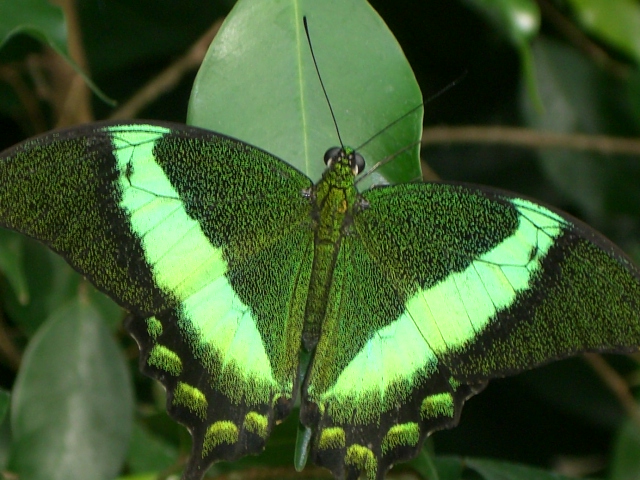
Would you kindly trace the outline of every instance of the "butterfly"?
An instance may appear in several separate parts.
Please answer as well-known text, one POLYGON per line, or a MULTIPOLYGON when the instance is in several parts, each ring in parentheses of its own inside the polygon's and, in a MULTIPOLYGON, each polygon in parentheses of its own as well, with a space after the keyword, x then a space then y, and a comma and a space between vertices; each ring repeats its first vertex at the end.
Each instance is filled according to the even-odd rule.
POLYGON ((415 183, 378 187, 359 193, 353 181, 365 168, 363 156, 348 147, 331 148, 325 155, 326 172, 316 184, 287 163, 258 148, 217 133, 185 125, 143 122, 89 124, 32 138, 0 154, 0 224, 42 241, 131 313, 125 325, 139 345, 141 370, 166 386, 168 413, 190 430, 194 446, 183 479, 200 480, 213 462, 261 452, 274 426, 284 419, 300 395, 300 421, 310 433, 311 461, 329 469, 336 478, 382 479, 392 464, 415 457, 429 433, 457 425, 464 401, 484 388, 488 381, 584 351, 631 352, 640 346, 640 271, 620 249, 583 223, 562 212, 514 194, 480 186, 452 183, 415 183))

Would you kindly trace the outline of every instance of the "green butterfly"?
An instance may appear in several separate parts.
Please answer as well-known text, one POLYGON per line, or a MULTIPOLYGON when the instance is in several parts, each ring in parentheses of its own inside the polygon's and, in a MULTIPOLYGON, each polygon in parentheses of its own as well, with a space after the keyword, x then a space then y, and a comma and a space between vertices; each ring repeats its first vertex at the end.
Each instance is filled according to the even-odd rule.
POLYGON ((168 412, 191 431, 194 446, 183 479, 201 479, 211 463, 261 452, 273 427, 288 415, 301 391, 300 422, 312 432, 310 458, 340 478, 382 479, 392 464, 416 456, 427 434, 457 424, 463 403, 490 380, 584 351, 631 352, 640 345, 640 272, 622 251, 589 227, 563 213, 512 194, 478 186, 447 183, 413 183, 355 191, 354 178, 365 168, 362 156, 348 148, 331 148, 325 156, 326 172, 317 184, 283 161, 255 147, 216 133, 183 125, 139 122, 92 124, 31 139, 0 154, 0 224, 41 240, 131 313, 126 326, 140 346, 142 371, 166 386, 168 412))

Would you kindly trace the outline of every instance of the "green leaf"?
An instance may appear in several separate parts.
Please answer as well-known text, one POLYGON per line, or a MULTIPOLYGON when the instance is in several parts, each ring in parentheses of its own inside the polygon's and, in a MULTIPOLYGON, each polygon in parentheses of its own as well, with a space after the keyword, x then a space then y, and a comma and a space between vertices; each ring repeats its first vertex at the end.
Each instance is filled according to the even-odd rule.
POLYGON ((106 325, 110 328, 112 332, 116 332, 121 329, 124 320, 127 314, 125 310, 117 304, 109 297, 94 287, 88 280, 84 280, 80 286, 80 291, 82 294, 86 293, 88 300, 96 309, 106 325))
POLYGON ((9 1, 5 0, 0 3, 0 46, 14 35, 23 32, 49 45, 62 55, 68 59, 66 22, 61 8, 53 5, 46 0, 31 0, 9 1))
POLYGON ((7 230, 0 230, 0 272, 5 275, 9 283, 15 292, 18 302, 22 305, 28 304, 29 299, 29 293, 26 276, 22 265, 23 259, 23 236, 7 230))
POLYGON ((77 295, 80 290, 87 293, 90 300, 114 331, 122 326, 123 311, 114 301, 98 290, 75 271, 58 255, 52 252, 39 242, 7 230, 0 230, 0 272, 6 276, 14 291, 7 292, 5 306, 10 313, 11 318, 28 334, 33 334, 48 316, 77 295))
POLYGON ((84 80, 91 89, 104 101, 108 103, 113 103, 91 80, 70 57, 67 47, 67 30, 65 17, 61 8, 53 5, 48 0, 22 0, 18 1, 2 0, 0 4, 0 47, 10 38, 19 33, 25 33, 42 42, 47 44, 66 60, 69 64, 84 80))
POLYGON ((630 119, 635 125, 637 130, 640 130, 640 71, 636 70, 630 73, 629 78, 624 90, 628 100, 629 107, 632 113, 632 118, 630 119))
POLYGON ((461 480, 464 467, 464 462, 461 457, 447 456, 441 456, 434 458, 434 463, 437 469, 439 480, 461 480))
POLYGON ((540 10, 535 0, 466 0, 488 19, 510 42, 519 52, 521 67, 528 93, 532 103, 540 110, 542 106, 536 82, 534 60, 530 43, 539 32, 541 20, 540 10))
POLYGON ((640 442, 640 428, 637 423, 631 420, 627 420, 620 429, 614 444, 608 480, 640 480, 640 442))
POLYGON ((145 473, 143 474, 137 474, 129 475, 118 477, 118 479, 116 480, 158 480, 158 475, 155 473, 145 473))
POLYGON ((422 478, 433 480, 444 480, 439 475, 437 466, 433 454, 429 452, 424 448, 417 454, 419 455, 406 464, 412 468, 421 475, 422 478))
POLYGON ((569 0, 569 4, 573 7, 576 17, 583 27, 595 36, 634 59, 635 63, 640 65, 640 4, 634 0, 569 0))
POLYGON ((8 412, 11 398, 11 393, 5 390, 0 389, 0 424, 4 422, 7 412, 8 412))
POLYGON ((72 270, 62 258, 34 240, 22 237, 21 241, 23 253, 23 259, 22 268, 25 276, 27 288, 30 294, 28 304, 23 304, 14 296, 14 292, 10 290, 5 293, 5 306, 10 317, 27 335, 32 335, 51 314, 76 296, 81 281, 81 276, 72 270))
MULTIPOLYGON (((189 123, 223 133, 264 149, 290 163, 315 181, 319 179, 325 166, 322 160, 326 149, 340 144, 313 64, 302 22, 303 15, 308 15, 310 36, 318 64, 344 144, 355 148, 422 103, 421 94, 410 67, 393 36, 377 13, 364 0, 333 0, 317 1, 272 0, 260 2, 241 0, 235 6, 217 35, 198 74, 190 99, 189 123)), ((377 137, 361 151, 370 166, 391 154, 410 147, 384 170, 387 180, 393 182, 411 181, 420 178, 417 143, 421 134, 422 108, 377 137)))
POLYGON ((175 447, 165 442, 160 438, 136 422, 134 424, 128 456, 128 464, 132 473, 161 472, 174 464, 178 456, 178 453, 175 447))
POLYGON ((526 44, 530 41, 538 34, 540 26, 540 11, 537 3, 533 0, 466 0, 487 18, 516 46, 526 44))
POLYGON ((125 457, 131 429, 133 408, 131 383, 122 355, 108 330, 93 307, 82 300, 77 300, 55 312, 40 329, 27 348, 15 385, 12 399, 11 420, 13 440, 9 469, 23 478, 49 480, 79 478, 86 480, 111 479, 119 472, 125 457))
POLYGON ((466 467, 473 470, 486 480, 570 480, 570 478, 562 475, 536 468, 502 461, 481 459, 466 459, 465 464, 466 467))

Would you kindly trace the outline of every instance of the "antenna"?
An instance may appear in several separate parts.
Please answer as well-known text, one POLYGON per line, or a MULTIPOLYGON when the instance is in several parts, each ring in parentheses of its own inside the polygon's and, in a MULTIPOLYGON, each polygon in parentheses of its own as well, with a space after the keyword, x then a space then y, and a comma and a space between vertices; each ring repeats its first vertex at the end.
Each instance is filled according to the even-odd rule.
MULTIPOLYGON (((439 97, 458 84, 465 78, 468 73, 466 70, 454 80, 419 104, 387 125, 363 143, 353 150, 357 152, 367 145, 376 138, 427 104, 439 97)), ((315 69, 333 121, 340 145, 344 150, 344 144, 341 137, 334 111, 321 76, 313 48, 311 41, 306 15, 302 17, 306 36, 315 69)), ((377 169, 413 147, 421 142, 419 141, 411 144, 377 162, 374 166, 367 170, 356 182, 357 183, 361 181, 377 169)))
POLYGON ((365 179, 379 168, 401 155, 415 146, 420 144, 420 141, 416 141, 399 150, 388 156, 379 161, 370 168, 355 180, 354 184, 356 185, 365 179))
MULTIPOLYGON (((380 135, 428 103, 429 103, 443 94, 461 82, 466 76, 468 72, 466 70, 453 81, 429 97, 424 101, 390 123, 356 148, 354 149, 358 151, 380 135)), ((375 165, 379 166, 384 160, 375 165)))
POLYGON ((320 83, 333 120, 339 142, 341 147, 344 148, 344 145, 339 131, 338 126, 333 109, 320 73, 314 52, 311 41, 306 16, 303 16, 303 21, 305 32, 310 50, 314 66, 316 70, 318 78, 320 83))

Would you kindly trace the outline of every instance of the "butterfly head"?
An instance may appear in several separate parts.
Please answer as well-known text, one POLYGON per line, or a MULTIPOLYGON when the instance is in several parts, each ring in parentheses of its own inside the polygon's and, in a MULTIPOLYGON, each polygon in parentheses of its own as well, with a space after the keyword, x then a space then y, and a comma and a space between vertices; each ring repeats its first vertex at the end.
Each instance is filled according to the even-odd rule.
POLYGON ((324 161, 327 167, 342 168, 346 167, 350 168, 354 176, 356 176, 364 170, 365 166, 365 160, 361 155, 351 148, 347 147, 333 147, 325 152, 324 161))

